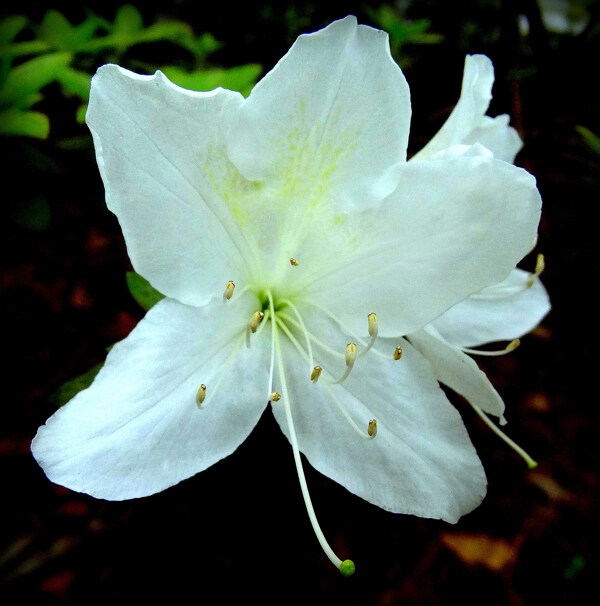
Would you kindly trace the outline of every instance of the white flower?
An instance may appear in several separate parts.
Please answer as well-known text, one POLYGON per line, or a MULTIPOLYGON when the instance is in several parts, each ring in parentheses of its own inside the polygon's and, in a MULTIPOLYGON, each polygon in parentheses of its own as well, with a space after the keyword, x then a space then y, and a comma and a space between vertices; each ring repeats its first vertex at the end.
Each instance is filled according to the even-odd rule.
POLYGON ((471 294, 503 280, 528 250, 536 232, 541 204, 533 177, 521 169, 489 157, 467 155, 405 163, 410 113, 408 85, 389 53, 387 36, 348 17, 314 34, 301 36, 277 66, 257 85, 248 99, 222 88, 205 94, 180 89, 159 73, 142 77, 113 65, 103 66, 93 79, 88 116, 109 208, 118 216, 134 268, 165 295, 124 341, 114 346, 94 383, 49 419, 34 439, 32 451, 50 480, 100 498, 118 500, 149 495, 186 479, 233 452, 251 431, 271 399, 274 416, 291 443, 305 501, 317 536, 330 559, 346 573, 353 569, 330 550, 317 523, 306 486, 299 451, 318 469, 354 493, 385 509, 453 521, 479 504, 486 490, 485 474, 460 418, 441 391, 429 364, 401 335, 413 333, 471 294))
MULTIPOLYGON (((410 341, 430 362, 438 380, 466 398, 489 426, 522 455, 531 467, 536 466, 531 457, 489 422, 484 413, 496 415, 504 425, 504 403, 485 375, 467 354, 496 355, 507 353, 516 347, 519 338, 536 327, 550 309, 549 296, 538 278, 543 268, 543 258, 540 254, 535 272, 530 273, 515 268, 504 281, 472 295, 447 311, 428 325, 409 336, 410 341), (494 351, 472 349, 483 344, 505 340, 510 342, 505 349, 494 351)), ((517 132, 508 125, 509 118, 506 114, 493 118, 485 115, 490 101, 494 75, 492 62, 484 55, 466 56, 461 95, 456 107, 440 130, 412 161, 427 160, 445 155, 490 153, 495 158, 512 163, 522 144, 517 132)))

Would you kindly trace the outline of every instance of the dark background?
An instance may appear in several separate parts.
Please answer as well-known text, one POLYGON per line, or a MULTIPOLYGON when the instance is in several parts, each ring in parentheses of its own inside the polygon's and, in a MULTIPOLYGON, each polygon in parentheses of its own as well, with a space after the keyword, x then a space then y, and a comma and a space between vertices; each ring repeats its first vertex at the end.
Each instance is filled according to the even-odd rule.
MULTIPOLYGON (((143 499, 116 503, 100 501, 51 484, 31 456, 28 446, 38 427, 55 409, 49 398, 61 384, 105 359, 105 348, 126 335, 144 314, 127 290, 124 273, 131 268, 116 218, 106 209, 90 139, 75 149, 64 142, 88 135, 60 94, 48 93, 43 109, 53 116, 50 139, 30 144, 53 162, 45 172, 22 161, 21 141, 6 137, 0 142, 2 198, 0 298, 1 340, 4 352, 0 436, 2 507, 0 571, 3 604, 117 604, 165 601, 173 603, 374 604, 579 604, 596 594, 598 527, 598 422, 596 317, 598 311, 597 222, 600 159, 574 128, 580 124, 600 135, 598 99, 589 92, 598 78, 600 16, 597 3, 592 3, 588 27, 577 36, 546 31, 535 2, 453 2, 428 0, 406 3, 405 19, 430 19, 430 31, 444 36, 439 44, 402 46, 396 57, 410 83, 413 106, 410 154, 420 149, 443 122, 458 98, 465 53, 483 52, 493 60, 497 75, 490 115, 509 112, 526 145, 515 162, 536 175, 544 202, 538 251, 545 254, 547 268, 542 278, 552 298, 553 311, 511 356, 482 360, 482 365, 507 403, 508 433, 541 463, 533 472, 477 419, 466 403, 453 396, 486 469, 490 489, 482 505, 455 525, 387 513, 356 497, 306 465, 307 479, 320 522, 335 551, 355 560, 358 572, 350 579, 342 578, 323 555, 310 527, 299 489, 290 448, 268 410, 248 440, 231 456, 205 472, 162 493, 143 499), (18 204, 42 190, 50 213, 41 229, 19 220, 18 204), (530 33, 519 34, 518 19, 526 13, 530 33)), ((257 61, 268 71, 301 32, 312 31, 352 12, 365 24, 374 24, 366 8, 380 3, 334 2, 249 2, 239 6, 182 0, 157 7, 149 3, 138 6, 149 24, 162 15, 189 21, 196 33, 209 32, 225 44, 209 61, 225 67, 257 61)), ((23 1, 2 8, 4 14, 25 14, 38 21, 49 7, 60 9, 75 24, 84 18, 83 7, 23 1)), ((121 3, 94 1, 86 6, 110 20, 121 3)), ((176 61, 176 49, 158 46, 152 51, 176 61)), ((533 255, 523 262, 524 269, 533 269, 533 255)))

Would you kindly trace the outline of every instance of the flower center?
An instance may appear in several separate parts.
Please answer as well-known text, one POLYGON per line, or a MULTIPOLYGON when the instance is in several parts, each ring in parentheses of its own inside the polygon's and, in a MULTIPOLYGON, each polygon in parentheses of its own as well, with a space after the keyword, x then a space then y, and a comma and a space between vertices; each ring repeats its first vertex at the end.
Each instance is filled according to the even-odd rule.
MULTIPOLYGON (((237 354, 243 342, 250 348, 255 340, 260 338, 265 326, 270 326, 271 337, 269 381, 264 395, 273 406, 283 406, 300 485, 308 514, 315 533, 324 551, 334 565, 347 577, 354 572, 354 564, 349 560, 342 561, 332 550, 325 538, 316 517, 305 478, 294 426, 293 406, 286 380, 286 370, 282 353, 281 338, 285 338, 294 348, 306 364, 306 389, 324 389, 328 400, 335 404, 341 416, 362 440, 374 440, 377 434, 378 424, 377 419, 371 419, 361 428, 335 390, 335 386, 345 382, 355 367, 360 365, 360 358, 370 353, 388 360, 400 360, 402 352, 400 347, 386 355, 374 348, 378 333, 378 321, 375 313, 370 313, 367 318, 368 340, 355 337, 346 346, 345 351, 336 350, 307 328, 305 317, 333 322, 344 336, 352 334, 332 312, 305 298, 285 296, 268 287, 258 288, 248 286, 236 293, 234 281, 228 281, 223 292, 224 305, 235 305, 249 290, 257 299, 257 308, 246 321, 246 325, 223 368, 212 390, 210 385, 202 384, 197 391, 196 403, 200 409, 208 406, 220 387, 225 372, 237 354), (275 367, 277 363, 277 385, 275 385, 275 367)), ((293 267, 298 266, 299 262, 292 258, 289 263, 293 267)))

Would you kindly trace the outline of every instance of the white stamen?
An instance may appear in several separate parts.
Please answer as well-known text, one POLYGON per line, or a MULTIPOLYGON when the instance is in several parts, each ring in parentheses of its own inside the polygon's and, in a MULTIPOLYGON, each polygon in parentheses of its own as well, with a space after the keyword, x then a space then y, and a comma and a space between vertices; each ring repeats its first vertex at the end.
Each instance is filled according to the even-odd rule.
MULTIPOLYGON (((303 320, 301 315, 296 307, 290 300, 286 299, 281 299, 280 302, 289 306, 290 308, 296 316, 299 323, 299 327, 302 331, 304 335, 306 341, 309 360, 309 370, 314 368, 314 362, 312 349, 310 341, 310 337, 303 320)), ((312 379, 312 369, 311 371, 311 377, 312 379)))
POLYGON ((495 433, 527 462, 529 469, 535 469, 538 464, 524 449, 519 446, 494 424, 484 412, 478 406, 471 404, 472 407, 480 417, 488 426, 495 433))
POLYGON ((222 382, 227 370, 234 359, 244 339, 244 334, 238 340, 227 360, 220 368, 220 375, 214 386, 211 389, 210 395, 206 397, 206 385, 202 384, 199 389, 196 395, 196 403, 199 409, 203 409, 206 408, 215 396, 222 382))
POLYGON ((503 350, 482 350, 463 347, 459 348, 465 353, 473 355, 486 356, 492 357, 497 356, 505 355, 515 350, 520 344, 520 339, 513 339, 503 350))
POLYGON ((312 371, 310 377, 311 381, 315 384, 320 376, 321 376, 322 372, 322 367, 320 366, 315 366, 312 371))
POLYGON ((358 357, 361 357, 367 354, 372 348, 377 338, 378 334, 378 322, 377 317, 375 313, 370 313, 368 316, 368 328, 370 339, 365 349, 358 354, 358 357))
POLYGON ((225 290, 223 294, 223 300, 226 301, 231 299, 232 298, 235 287, 235 283, 234 282, 230 280, 227 284, 225 290))
MULTIPOLYGON (((354 566, 352 562, 344 561, 337 557, 327 542, 317 520, 308 490, 300 456, 291 409, 291 402, 289 396, 279 340, 279 336, 276 327, 276 322, 272 322, 273 328, 273 335, 278 366, 282 390, 283 400, 288 428, 290 442, 292 446, 294 459, 302 493, 311 524, 319 542, 325 553, 333 564, 337 568, 345 575, 351 575, 354 571, 354 566)), ((271 293, 268 292, 269 301, 272 317, 277 320, 273 301, 271 293)))
POLYGON ((357 356, 357 349, 355 343, 352 342, 347 344, 345 355, 346 366, 353 366, 357 356))
POLYGON ((262 321, 264 317, 264 313, 261 311, 255 311, 252 315, 248 323, 246 330, 246 345, 249 349, 251 345, 251 333, 256 333, 257 329, 259 325, 262 321))
POLYGON ((281 396, 281 394, 277 392, 272 392, 270 395, 270 400, 274 402, 278 402, 280 400, 281 396))

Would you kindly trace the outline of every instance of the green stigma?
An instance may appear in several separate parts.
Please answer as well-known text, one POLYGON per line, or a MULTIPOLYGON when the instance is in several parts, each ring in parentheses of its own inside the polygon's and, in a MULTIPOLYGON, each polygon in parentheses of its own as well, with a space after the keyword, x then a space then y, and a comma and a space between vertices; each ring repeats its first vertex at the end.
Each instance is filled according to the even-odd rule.
POLYGON ((538 467, 538 463, 536 461, 532 460, 528 462, 528 468, 531 470, 535 469, 538 467))
POLYGON ((340 564, 339 569, 342 575, 346 577, 352 576, 355 572, 355 565, 353 561, 349 559, 347 559, 340 564))

